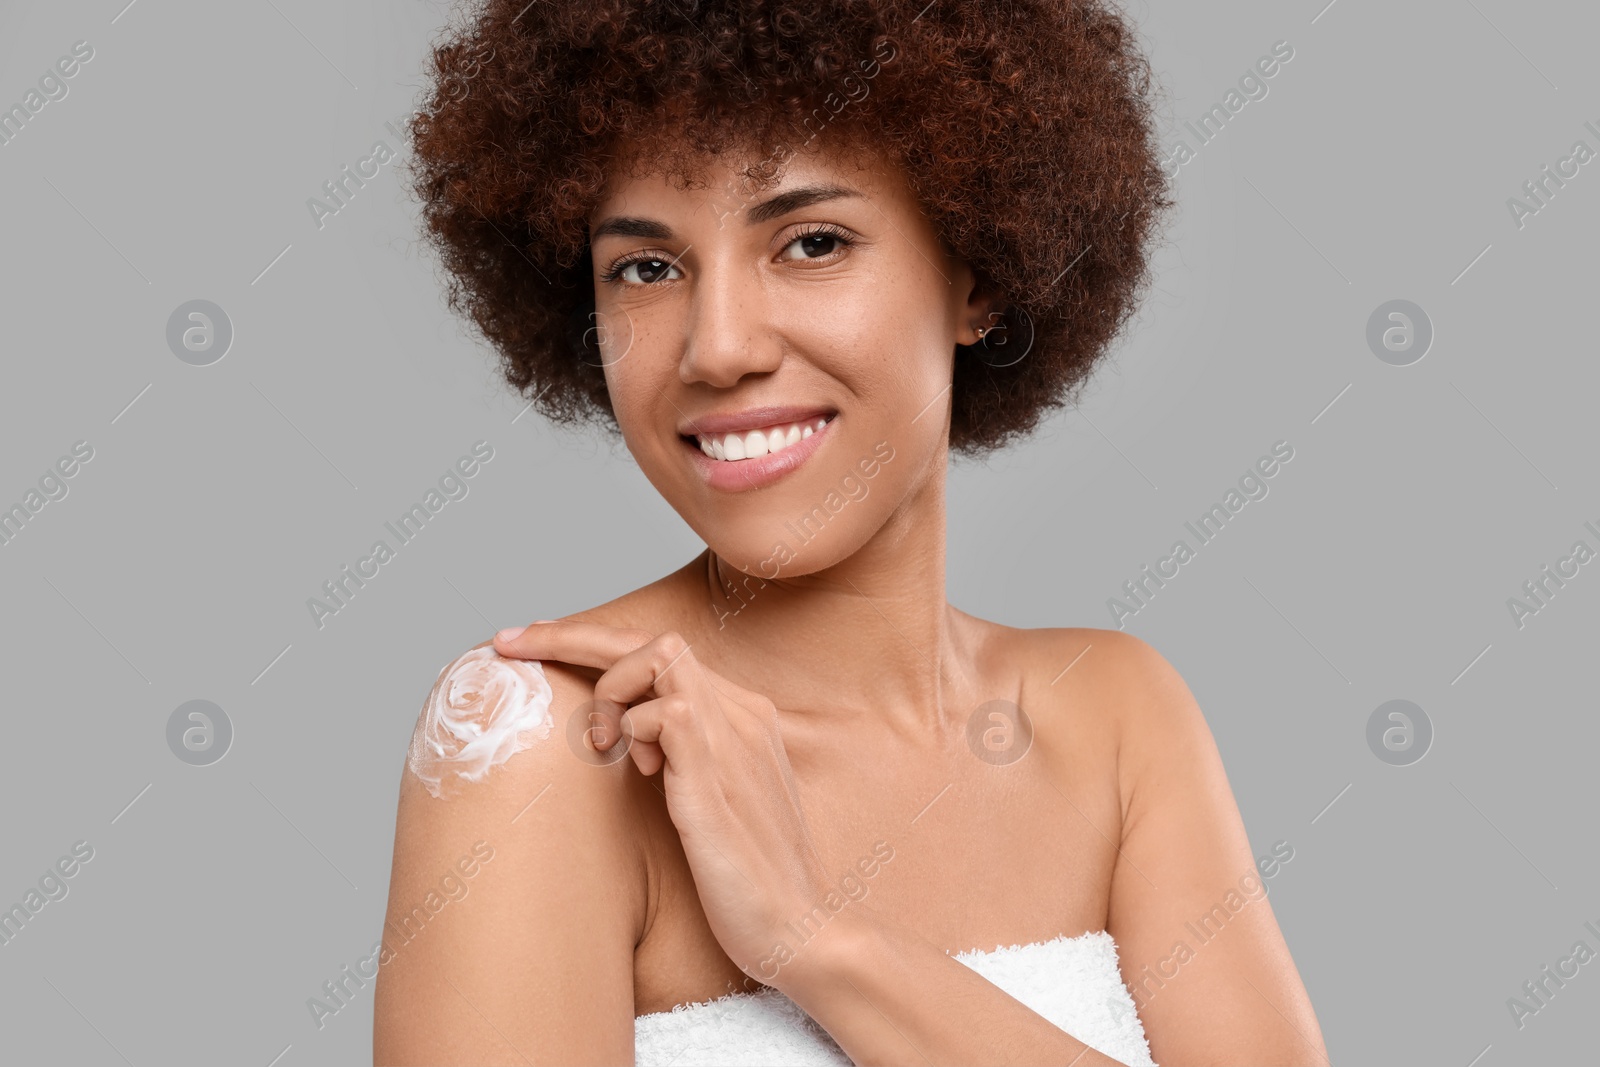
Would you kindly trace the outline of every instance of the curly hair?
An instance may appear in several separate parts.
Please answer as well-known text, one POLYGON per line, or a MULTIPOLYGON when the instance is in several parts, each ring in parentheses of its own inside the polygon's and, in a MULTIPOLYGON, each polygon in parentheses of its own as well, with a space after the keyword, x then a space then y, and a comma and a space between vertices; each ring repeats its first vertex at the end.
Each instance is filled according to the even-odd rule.
POLYGON ((434 47, 425 104, 413 117, 409 181, 447 275, 449 307, 469 315, 498 352, 506 380, 553 422, 616 424, 599 359, 589 358, 594 292, 586 222, 614 168, 639 164, 693 182, 693 163, 737 145, 759 149, 745 176, 753 189, 777 179, 775 162, 819 135, 898 163, 940 239, 1005 304, 1001 325, 1012 355, 997 361, 986 346, 957 346, 949 443, 953 454, 980 455, 1032 431, 1046 411, 1072 402, 1149 282, 1150 244, 1171 201, 1153 127, 1150 68, 1123 13, 1101 0, 880 0, 483 0, 434 47))

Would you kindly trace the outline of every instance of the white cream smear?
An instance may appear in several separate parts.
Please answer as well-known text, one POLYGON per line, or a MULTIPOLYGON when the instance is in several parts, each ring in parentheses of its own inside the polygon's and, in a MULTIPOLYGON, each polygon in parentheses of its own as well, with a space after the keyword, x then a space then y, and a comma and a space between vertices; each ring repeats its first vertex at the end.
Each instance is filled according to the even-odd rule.
POLYGON ((461 792, 463 782, 482 781, 492 769, 537 740, 547 738, 553 729, 552 692, 539 661, 503 658, 489 644, 464 653, 440 672, 412 737, 408 753, 408 767, 436 799, 461 792))

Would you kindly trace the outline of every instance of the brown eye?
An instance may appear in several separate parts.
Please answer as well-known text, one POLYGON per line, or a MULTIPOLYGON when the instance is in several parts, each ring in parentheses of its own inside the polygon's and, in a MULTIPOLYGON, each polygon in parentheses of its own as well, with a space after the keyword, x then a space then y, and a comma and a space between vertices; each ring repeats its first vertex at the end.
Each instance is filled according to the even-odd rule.
POLYGON ((828 234, 818 234, 803 236, 790 244, 789 248, 798 250, 798 254, 787 258, 815 258, 826 255, 833 251, 838 242, 837 238, 828 234))
POLYGON ((780 258, 792 260, 822 258, 835 252, 846 243, 839 235, 829 232, 819 232, 803 235, 790 242, 783 251, 780 258))
POLYGON ((607 281, 620 277, 627 283, 638 285, 648 285, 663 279, 668 272, 677 270, 670 262, 656 258, 646 258, 632 261, 615 267, 607 274, 607 281))

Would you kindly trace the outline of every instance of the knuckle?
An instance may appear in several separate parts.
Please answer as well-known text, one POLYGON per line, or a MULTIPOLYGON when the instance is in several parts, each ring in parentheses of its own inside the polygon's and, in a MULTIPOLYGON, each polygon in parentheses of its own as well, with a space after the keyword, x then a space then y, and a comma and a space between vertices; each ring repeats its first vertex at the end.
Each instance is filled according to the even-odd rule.
POLYGON ((649 643, 656 636, 648 630, 636 628, 629 628, 621 631, 630 644, 637 648, 649 643))
POLYGON ((656 637, 650 660, 654 674, 658 676, 679 660, 689 648, 688 644, 682 636, 673 630, 656 637))

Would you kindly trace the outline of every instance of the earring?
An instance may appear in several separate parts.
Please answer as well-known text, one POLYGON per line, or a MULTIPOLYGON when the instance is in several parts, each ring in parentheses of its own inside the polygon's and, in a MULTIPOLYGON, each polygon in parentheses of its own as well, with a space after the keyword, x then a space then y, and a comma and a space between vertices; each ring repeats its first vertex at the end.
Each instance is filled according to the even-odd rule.
POLYGON ((988 327, 977 327, 975 331, 977 337, 980 342, 988 331, 988 327))

